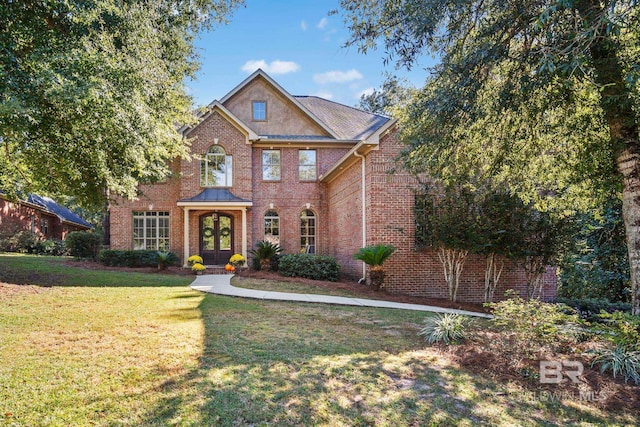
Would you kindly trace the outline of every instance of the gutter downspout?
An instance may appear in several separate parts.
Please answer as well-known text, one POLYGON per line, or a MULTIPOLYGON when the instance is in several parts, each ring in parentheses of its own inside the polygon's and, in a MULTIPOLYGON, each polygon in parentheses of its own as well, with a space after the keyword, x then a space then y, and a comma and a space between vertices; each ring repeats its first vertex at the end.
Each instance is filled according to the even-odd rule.
MULTIPOLYGON (((361 172, 362 180, 361 184, 362 218, 362 247, 365 247, 367 242, 366 229, 366 199, 365 201, 366 193, 365 189, 366 179, 366 171, 365 164, 366 156, 359 153, 355 150, 354 156, 361 159, 361 172)), ((366 279, 366 263, 362 262, 362 277, 359 282, 365 283, 364 282, 366 279)))

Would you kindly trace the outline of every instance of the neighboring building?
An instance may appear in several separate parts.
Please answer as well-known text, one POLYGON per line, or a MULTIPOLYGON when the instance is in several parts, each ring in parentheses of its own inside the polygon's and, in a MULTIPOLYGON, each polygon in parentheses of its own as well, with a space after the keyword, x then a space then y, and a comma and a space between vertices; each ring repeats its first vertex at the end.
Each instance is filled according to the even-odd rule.
POLYGON ((0 239, 10 237, 21 231, 30 231, 45 239, 51 239, 64 240, 69 232, 87 230, 91 229, 92 225, 65 207, 58 204, 51 198, 30 194, 26 201, 11 202, 0 193, 0 239))
MULTIPOLYGON (((416 251, 414 243, 414 189, 418 186, 415 178, 400 169, 390 174, 398 165, 395 160, 402 147, 396 137, 396 120, 311 96, 292 96, 259 69, 221 99, 210 104, 195 126, 180 130, 191 141, 192 160, 176 160, 172 166, 174 176, 161 184, 141 185, 139 198, 135 201, 117 200, 109 208, 111 249, 168 249, 181 255, 184 262, 190 255, 200 254, 208 265, 224 265, 233 253, 245 254, 260 240, 265 239, 280 244, 285 253, 304 252, 336 256, 344 275, 359 279, 364 273, 364 265, 351 257, 360 248, 368 244, 391 243, 399 249, 384 266, 388 274, 386 284, 388 291, 441 298, 448 297, 442 271, 435 255, 416 251)), ((467 263, 459 292, 460 301, 482 301, 484 261, 471 259, 467 263)), ((505 284, 524 284, 524 275, 512 269, 503 274, 505 284)), ((554 286, 547 286, 546 297, 553 296, 554 286)))

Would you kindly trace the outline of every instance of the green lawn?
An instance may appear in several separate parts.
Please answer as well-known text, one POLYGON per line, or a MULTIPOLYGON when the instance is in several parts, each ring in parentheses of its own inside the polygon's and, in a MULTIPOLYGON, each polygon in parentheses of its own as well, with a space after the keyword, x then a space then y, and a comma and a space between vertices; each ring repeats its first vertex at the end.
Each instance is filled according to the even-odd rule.
POLYGON ((538 399, 512 385, 495 383, 456 368, 438 351, 428 348, 416 334, 425 314, 405 311, 259 301, 205 295, 187 288, 191 277, 84 270, 63 265, 61 259, 0 254, 0 282, 43 283, 53 287, 0 285, 0 425, 15 426, 123 425, 240 426, 306 426, 513 425, 572 425, 637 424, 640 420, 629 415, 607 413, 571 400, 538 399))

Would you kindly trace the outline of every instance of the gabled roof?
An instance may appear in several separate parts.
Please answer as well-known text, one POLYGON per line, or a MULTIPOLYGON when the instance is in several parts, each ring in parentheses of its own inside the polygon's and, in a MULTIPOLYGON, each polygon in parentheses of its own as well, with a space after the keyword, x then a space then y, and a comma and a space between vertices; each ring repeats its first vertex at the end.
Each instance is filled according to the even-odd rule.
POLYGON ((223 97, 219 102, 223 104, 255 79, 260 78, 264 79, 287 99, 301 110, 321 127, 329 133, 332 137, 340 139, 335 133, 311 111, 309 110, 294 97, 290 94, 261 69, 258 69, 223 97))
POLYGON ((92 228, 92 225, 76 214, 71 211, 67 208, 57 203, 52 199, 48 197, 45 197, 34 194, 28 194, 27 202, 40 207, 45 211, 56 215, 60 220, 74 224, 86 228, 92 228))
POLYGON ((295 96, 296 99, 330 128, 331 128, 339 139, 352 140, 365 140, 386 123, 392 120, 388 117, 371 113, 341 104, 314 96, 295 96))
POLYGON ((198 116, 198 124, 182 129, 183 134, 186 136, 197 126, 213 114, 214 111, 217 111, 239 130, 247 136, 247 140, 250 141, 259 139, 258 135, 232 113, 218 101, 214 101, 208 106, 206 111, 198 116))

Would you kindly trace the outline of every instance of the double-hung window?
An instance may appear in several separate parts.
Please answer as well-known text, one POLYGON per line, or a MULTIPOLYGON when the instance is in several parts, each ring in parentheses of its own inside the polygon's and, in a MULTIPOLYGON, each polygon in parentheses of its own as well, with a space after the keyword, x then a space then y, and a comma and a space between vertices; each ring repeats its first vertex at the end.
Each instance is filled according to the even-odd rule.
POLYGON ((269 210, 265 213, 264 220, 265 227, 264 232, 264 240, 265 240, 273 244, 280 244, 280 221, 278 213, 274 210, 269 210))
POLYGON ((263 180, 268 181, 279 181, 281 178, 281 154, 280 150, 262 150, 262 172, 263 180))
POLYGON ((299 181, 315 181, 317 176, 316 150, 299 150, 299 181))
POLYGON ((310 210, 303 210, 301 214, 300 219, 301 252, 306 253, 310 253, 312 254, 316 253, 316 218, 314 212, 310 210))

